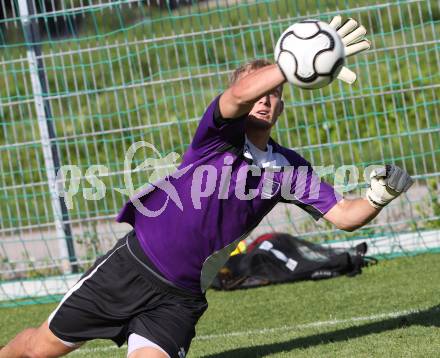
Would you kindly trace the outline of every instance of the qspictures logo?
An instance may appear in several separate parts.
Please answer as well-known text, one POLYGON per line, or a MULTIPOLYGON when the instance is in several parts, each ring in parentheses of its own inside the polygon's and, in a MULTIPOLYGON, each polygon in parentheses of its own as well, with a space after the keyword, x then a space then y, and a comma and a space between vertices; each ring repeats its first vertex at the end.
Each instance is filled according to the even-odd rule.
MULTIPOLYGON (((300 201, 315 200, 319 199, 321 184, 321 176, 333 175, 334 186, 336 190, 334 195, 339 196, 338 192, 344 192, 351 191, 359 185, 359 170, 353 165, 340 167, 336 169, 332 166, 322 167, 299 166, 267 167, 263 169, 256 165, 243 163, 235 174, 231 168, 235 158, 231 155, 224 155, 222 167, 207 164, 199 165, 191 164, 184 166, 178 167, 178 163, 181 156, 174 151, 163 157, 155 146, 145 141, 140 141, 132 144, 125 154, 123 175, 124 187, 111 189, 127 197, 139 212, 148 217, 156 217, 163 213, 171 201, 181 212, 185 209, 182 199, 182 195, 190 195, 192 207, 197 210, 202 208, 202 200, 209 198, 220 200, 227 200, 233 195, 239 200, 252 200, 257 199, 268 200, 279 194, 284 201, 300 201), (142 201, 142 197, 156 190, 160 190, 166 195, 161 207, 151 210, 142 201), (189 193, 179 192, 176 182, 185 175, 189 176, 186 180, 191 182, 189 193), (144 185, 135 188, 132 176, 137 173, 148 173, 144 185), (248 177, 261 178, 261 185, 257 188, 247 188, 248 177), (135 156, 149 151, 153 155, 146 157, 140 164, 136 165, 135 156)), ((57 174, 58 194, 64 198, 67 208, 72 210, 74 197, 79 194, 81 182, 87 181, 89 185, 81 190, 84 199, 93 201, 104 200, 108 189, 101 178, 111 175, 109 168, 103 165, 93 165, 87 168, 83 177, 80 167, 73 165, 66 165, 61 167, 57 174)), ((364 179, 368 182, 369 175, 376 166, 370 166, 364 169, 364 179)))

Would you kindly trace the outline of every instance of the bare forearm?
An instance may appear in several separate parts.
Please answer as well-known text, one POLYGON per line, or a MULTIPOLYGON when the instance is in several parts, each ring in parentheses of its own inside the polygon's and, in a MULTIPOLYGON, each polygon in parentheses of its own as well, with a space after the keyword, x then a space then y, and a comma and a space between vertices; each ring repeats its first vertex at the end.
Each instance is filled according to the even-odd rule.
POLYGON ((368 200, 364 198, 360 198, 356 199, 344 199, 332 208, 324 217, 326 219, 336 225, 340 229, 348 231, 353 231, 363 226, 368 223, 376 217, 380 211, 369 204, 368 200))
POLYGON ((257 100, 269 93, 285 82, 285 79, 277 64, 274 65, 266 66, 257 70, 253 71, 249 74, 244 76, 240 79, 224 92, 220 99, 220 110, 224 118, 235 118, 249 112, 257 100))

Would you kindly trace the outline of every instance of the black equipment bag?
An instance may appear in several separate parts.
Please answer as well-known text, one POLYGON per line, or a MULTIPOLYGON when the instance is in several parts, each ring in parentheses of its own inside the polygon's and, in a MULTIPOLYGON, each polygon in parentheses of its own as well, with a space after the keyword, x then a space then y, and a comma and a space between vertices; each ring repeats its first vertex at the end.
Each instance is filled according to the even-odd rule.
POLYGON ((225 265, 219 272, 213 282, 211 288, 222 290, 228 290, 253 287, 277 283, 312 279, 313 280, 329 278, 343 275, 354 276, 361 273, 362 267, 378 262, 373 258, 365 256, 367 249, 367 243, 362 243, 351 249, 335 249, 311 243, 284 233, 266 234, 255 240, 248 248, 247 253, 231 256, 225 265))

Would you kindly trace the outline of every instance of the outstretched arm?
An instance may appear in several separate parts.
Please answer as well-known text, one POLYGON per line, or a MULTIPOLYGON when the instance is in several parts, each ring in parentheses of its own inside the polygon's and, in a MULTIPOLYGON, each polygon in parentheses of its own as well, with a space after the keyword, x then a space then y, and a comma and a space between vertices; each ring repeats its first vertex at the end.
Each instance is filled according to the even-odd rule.
POLYGON ((393 165, 386 165, 373 170, 370 175, 370 186, 367 191, 366 198, 362 198, 351 200, 347 199, 343 199, 325 214, 324 218, 334 224, 340 229, 347 231, 353 231, 363 226, 376 217, 380 210, 400 195, 408 190, 413 183, 412 179, 405 171, 398 167, 393 165))
POLYGON ((346 231, 353 231, 363 226, 368 223, 376 217, 380 211, 380 210, 371 205, 366 198, 360 198, 356 199, 344 199, 340 201, 324 215, 324 218, 335 225, 339 229, 346 231))
POLYGON ((221 96, 219 102, 219 108, 223 118, 237 118, 245 114, 250 112, 255 102, 259 99, 275 90, 285 82, 285 78, 277 64, 273 64, 253 71, 249 74, 245 75, 229 87, 221 96))

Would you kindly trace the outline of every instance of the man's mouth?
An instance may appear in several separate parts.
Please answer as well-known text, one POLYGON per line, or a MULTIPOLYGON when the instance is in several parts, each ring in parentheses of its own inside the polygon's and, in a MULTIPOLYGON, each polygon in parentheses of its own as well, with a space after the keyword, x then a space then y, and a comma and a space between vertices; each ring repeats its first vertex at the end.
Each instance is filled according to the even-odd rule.
POLYGON ((265 110, 264 110, 257 111, 257 114, 264 115, 268 115, 269 113, 270 112, 265 110))

